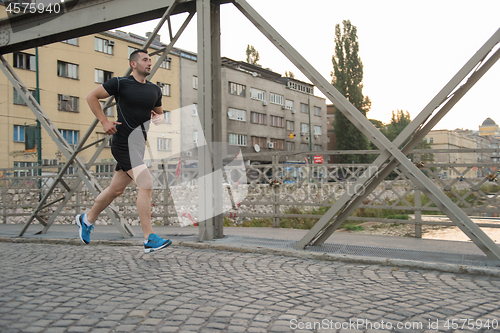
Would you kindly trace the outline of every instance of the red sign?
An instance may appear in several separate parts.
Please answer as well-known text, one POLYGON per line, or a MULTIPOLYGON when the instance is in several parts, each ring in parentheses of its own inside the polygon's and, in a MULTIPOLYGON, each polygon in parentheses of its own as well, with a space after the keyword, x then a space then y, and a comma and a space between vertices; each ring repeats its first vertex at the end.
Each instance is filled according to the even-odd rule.
POLYGON ((323 155, 315 155, 314 158, 314 164, 323 164, 323 155))

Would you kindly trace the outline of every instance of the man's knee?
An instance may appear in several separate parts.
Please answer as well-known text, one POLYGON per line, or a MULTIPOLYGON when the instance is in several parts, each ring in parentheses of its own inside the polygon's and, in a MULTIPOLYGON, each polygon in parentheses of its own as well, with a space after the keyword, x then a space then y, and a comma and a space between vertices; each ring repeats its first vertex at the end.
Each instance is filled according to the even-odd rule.
POLYGON ((113 197, 115 198, 119 196, 124 193, 125 189, 119 188, 111 188, 110 186, 109 190, 109 194, 113 197))
POLYGON ((139 189, 152 190, 153 186, 153 181, 151 175, 148 170, 144 170, 138 175, 136 179, 136 183, 139 188, 139 189))

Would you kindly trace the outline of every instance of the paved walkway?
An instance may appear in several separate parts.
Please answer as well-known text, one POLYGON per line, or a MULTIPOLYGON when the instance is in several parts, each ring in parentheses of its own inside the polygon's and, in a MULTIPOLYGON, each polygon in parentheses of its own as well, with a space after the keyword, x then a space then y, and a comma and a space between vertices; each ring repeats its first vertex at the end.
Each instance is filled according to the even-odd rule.
MULTIPOLYGON (((236 244, 246 239, 264 239, 287 242, 299 240, 305 231, 276 229, 225 228, 226 239, 236 239, 232 244, 220 242, 197 243, 197 228, 156 228, 158 233, 174 238, 174 246, 152 254, 144 254, 140 242, 140 229, 134 228, 138 236, 124 241, 113 227, 97 227, 92 235, 95 246, 77 246, 76 226, 53 226, 46 235, 35 235, 41 226, 33 225, 21 240, 16 237, 22 225, 0 225, 0 249, 2 256, 0 275, 0 332, 7 332, 301 332, 368 332, 500 332, 500 278, 493 275, 459 274, 402 265, 396 267, 389 262, 363 261, 352 255, 350 260, 339 261, 319 253, 316 261, 310 252, 243 246, 236 244)), ((372 248, 390 245, 394 249, 420 251, 424 249, 466 255, 480 255, 480 251, 471 243, 446 242, 340 233, 328 241, 372 248)))
POLYGON ((0 246, 2 257, 2 269, 0 273, 0 332, 235 332, 347 332, 349 328, 356 332, 379 332, 372 329, 394 328, 396 332, 436 332, 435 328, 451 332, 499 332, 497 325, 500 318, 500 278, 460 275, 424 270, 324 261, 251 253, 243 253, 185 247, 172 247, 159 252, 145 255, 140 246, 77 246, 56 244, 12 243, 2 242, 0 246), (465 326, 463 330, 447 329, 453 325, 465 326))
MULTIPOLYGON (((294 249, 294 245, 306 234, 307 230, 267 228, 224 227, 224 238, 210 242, 198 243, 198 227, 173 227, 157 226, 154 231, 163 237, 172 239, 175 245, 179 245, 226 250, 285 255, 311 259, 334 260, 363 263, 384 264, 417 268, 429 268, 449 272, 476 273, 494 275, 500 277, 500 261, 488 260, 482 251, 471 242, 446 241, 350 233, 346 232, 335 232, 325 244, 299 251, 294 249)), ((18 236, 24 225, 0 224, 0 241, 60 243, 67 244, 80 244, 75 225, 53 225, 46 234, 38 234, 42 227, 38 224, 30 226, 21 239, 18 236)), ((139 226, 131 227, 137 236, 125 240, 113 225, 96 227, 92 235, 92 244, 133 245, 141 245, 142 231, 139 226)))

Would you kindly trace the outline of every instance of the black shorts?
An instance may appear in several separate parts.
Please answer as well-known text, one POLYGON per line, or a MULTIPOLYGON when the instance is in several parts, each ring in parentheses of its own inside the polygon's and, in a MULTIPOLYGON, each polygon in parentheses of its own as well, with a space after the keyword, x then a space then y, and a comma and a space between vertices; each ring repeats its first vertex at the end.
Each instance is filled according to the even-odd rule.
POLYGON ((117 171, 122 170, 126 172, 140 165, 145 164, 143 160, 145 151, 145 145, 140 144, 127 146, 115 144, 114 145, 112 140, 111 148, 111 152, 114 158, 117 162, 115 170, 117 171))

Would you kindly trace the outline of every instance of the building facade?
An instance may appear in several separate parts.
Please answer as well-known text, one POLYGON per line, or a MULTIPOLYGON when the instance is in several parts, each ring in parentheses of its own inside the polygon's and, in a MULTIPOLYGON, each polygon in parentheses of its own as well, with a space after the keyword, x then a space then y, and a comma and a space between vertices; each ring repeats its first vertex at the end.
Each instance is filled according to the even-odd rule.
MULTIPOLYGON (((336 150, 336 136, 333 125, 335 118, 336 107, 333 104, 329 104, 328 106, 327 104, 327 123, 328 145, 328 150, 336 150)), ((331 154, 328 163, 338 163, 338 159, 336 155, 331 154)))
MULTIPOLYGON (((432 149, 462 149, 464 148, 477 149, 477 141, 473 138, 458 132, 449 130, 432 130, 425 136, 424 141, 426 141, 430 144, 432 149)), ((475 152, 471 153, 453 152, 451 153, 434 153, 434 163, 439 164, 448 164, 453 166, 453 164, 478 164, 478 154, 475 152)), ((444 178, 457 177, 461 175, 465 176, 473 177, 477 176, 474 170, 470 170, 467 175, 462 173, 468 168, 459 166, 453 167, 454 168, 444 167, 443 170, 438 174, 444 178)))
MULTIPOLYGON (((243 155, 248 154, 279 151, 294 152, 306 151, 318 152, 327 150, 328 138, 327 133, 326 103, 324 98, 314 96, 314 88, 312 84, 289 78, 259 66, 222 57, 222 115, 223 141, 231 145, 240 147, 243 155)), ((271 158, 267 156, 251 157, 250 162, 270 163, 271 158)), ((283 162, 302 162, 304 158, 296 157, 292 154, 284 156, 283 162)))
MULTIPOLYGON (((79 144, 80 138, 84 135, 95 118, 86 101, 87 94, 111 77, 124 75, 129 66, 128 56, 133 50, 141 48, 146 38, 117 30, 76 38, 62 42, 47 45, 38 48, 40 103, 41 107, 68 142, 73 145, 79 144)), ((25 125, 34 125, 36 120, 35 116, 4 75, 2 74, 0 92, 2 99, 0 106, 0 115, 3 119, 0 126, 0 143, 8 149, 0 151, 0 167, 19 167, 36 165, 37 158, 36 153, 25 153, 25 125)), ((166 126, 170 126, 174 132, 180 130, 179 122, 171 111, 179 108, 180 94, 178 82, 179 74, 179 60, 177 55, 171 54, 154 75, 152 82, 161 86, 163 94, 162 104, 166 117, 166 126)), ((36 64, 35 49, 29 49, 24 51, 4 55, 24 84, 33 92, 36 87, 36 64)), ((64 163, 65 159, 46 131, 42 129, 42 163, 51 165, 64 163)), ((180 139, 153 136, 148 139, 155 155, 159 151, 178 152, 180 148, 180 139)), ((105 148, 96 161, 102 163, 100 171, 108 171, 113 160, 110 150, 105 148)), ((86 143, 91 143, 105 137, 101 126, 99 123, 86 143)), ((78 156, 84 161, 91 158, 98 146, 82 151, 78 156)), ((105 111, 111 121, 117 118, 116 107, 112 107, 105 111)), ((157 51, 163 47, 158 38, 150 47, 149 52, 157 51)), ((152 59, 153 65, 159 57, 153 55, 152 59)))
MULTIPOLYGON (((243 154, 283 151, 292 153, 284 157, 284 162, 303 162, 303 157, 293 157, 295 152, 319 152, 328 150, 327 120, 325 99, 314 95, 314 85, 286 77, 267 69, 222 57, 221 81, 222 87, 222 142, 234 148, 239 148, 243 154)), ((95 118, 86 101, 88 93, 111 78, 123 75, 129 67, 129 55, 135 50, 141 48, 147 38, 117 30, 90 35, 43 46, 38 48, 40 105, 68 143, 76 146, 95 118)), ((163 95, 162 103, 166 121, 159 126, 151 125, 148 137, 150 148, 146 152, 146 158, 178 160, 179 155, 188 158, 196 154, 196 147, 205 144, 197 107, 198 97, 197 54, 189 51, 174 48, 150 81, 161 87, 163 95)), ((35 125, 36 117, 7 79, 2 75, 0 114, 4 121, 0 122, 0 144, 8 148, 0 152, 0 168, 37 166, 37 152, 25 152, 25 138, 26 126, 35 125)), ((35 48, 4 55, 24 84, 33 92, 36 87, 36 65, 35 48)), ((44 165, 59 165, 65 162, 65 157, 43 128, 42 131, 42 159, 44 165)), ((111 172, 114 161, 108 143, 96 161, 99 165, 93 171, 111 172)), ((87 145, 106 137, 99 123, 85 144, 87 145)), ((97 144, 78 154, 85 163, 93 156, 97 148, 97 144)), ((152 53, 166 47, 158 35, 148 51, 152 53)), ((117 108, 113 106, 104 111, 110 120, 117 120, 117 108)), ((252 157, 248 162, 271 163, 271 157, 252 157)), ((152 58, 153 66, 160 58, 155 54, 152 58)), ((169 162, 169 167, 177 166, 177 162, 169 162)))

